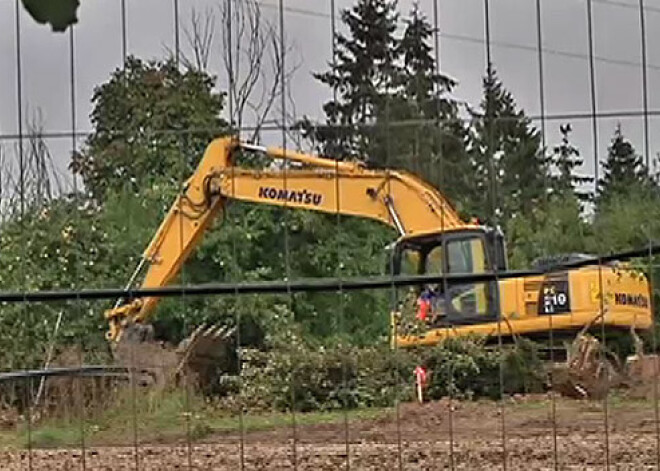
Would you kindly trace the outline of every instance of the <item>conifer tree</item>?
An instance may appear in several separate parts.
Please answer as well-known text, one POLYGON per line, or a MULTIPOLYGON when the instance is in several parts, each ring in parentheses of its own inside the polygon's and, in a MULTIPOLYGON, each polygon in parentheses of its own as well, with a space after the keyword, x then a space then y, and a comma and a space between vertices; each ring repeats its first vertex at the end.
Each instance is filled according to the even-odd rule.
POLYGON ((394 35, 397 27, 398 14, 396 10, 396 0, 358 0, 352 8, 342 11, 341 19, 348 29, 348 34, 337 33, 335 61, 327 72, 314 74, 315 78, 332 89, 338 99, 326 102, 323 107, 327 120, 327 126, 320 129, 307 130, 320 144, 323 153, 340 157, 351 157, 363 160, 368 160, 372 148, 373 132, 365 132, 366 126, 374 123, 375 117, 382 113, 381 109, 386 106, 387 96, 394 92, 398 80, 399 70, 396 64, 399 42, 394 35))
POLYGON ((329 71, 314 76, 321 82, 329 86, 336 94, 336 99, 325 103, 326 125, 320 128, 311 128, 309 121, 300 123, 305 133, 316 141, 320 152, 338 157, 351 157, 366 161, 371 165, 392 168, 401 168, 414 172, 438 187, 460 205, 472 183, 468 158, 465 152, 465 127, 459 118, 456 102, 450 95, 457 83, 449 77, 437 71, 433 47, 433 27, 416 3, 404 22, 403 35, 395 36, 397 16, 396 2, 383 0, 359 0, 353 9, 342 12, 342 19, 348 30, 347 35, 338 35, 336 60, 329 71))
POLYGON ((603 164, 603 177, 598 181, 597 206, 601 206, 616 195, 624 195, 636 187, 641 188, 647 187, 652 183, 648 170, 644 165, 641 156, 637 154, 632 144, 623 135, 621 124, 617 123, 608 151, 607 159, 603 164))
POLYGON ((579 150, 570 142, 570 134, 572 130, 570 123, 564 125, 560 125, 560 132, 562 135, 561 143, 554 147, 553 152, 553 165, 558 173, 553 179, 555 193, 560 196, 564 196, 575 195, 581 203, 590 200, 590 192, 579 190, 579 186, 593 181, 593 177, 587 177, 575 174, 575 172, 583 163, 579 150))
POLYGON ((381 154, 389 153, 389 164, 412 171, 438 187, 460 206, 468 191, 467 187, 471 184, 469 165, 464 146, 465 133, 463 124, 458 117, 458 106, 450 94, 458 82, 438 71, 432 43, 434 34, 432 25, 415 2, 405 22, 405 29, 400 43, 399 54, 402 65, 400 78, 402 82, 397 94, 390 100, 389 117, 379 115, 379 120, 385 123, 389 120, 404 124, 389 129, 389 149, 381 149, 381 154))
POLYGON ((403 92, 410 102, 414 103, 420 115, 430 117, 439 115, 450 116, 455 114, 455 104, 441 96, 449 92, 458 84, 448 76, 436 72, 436 64, 431 43, 434 29, 415 1, 408 17, 405 21, 406 27, 400 43, 400 52, 404 64, 403 69, 403 92))
POLYGON ((489 66, 483 82, 483 97, 479 111, 472 111, 473 121, 468 139, 468 151, 471 157, 475 182, 470 200, 472 210, 479 218, 491 223, 505 224, 511 219, 523 215, 531 215, 534 209, 540 207, 548 192, 549 172, 549 160, 541 149, 541 136, 523 110, 519 109, 512 95, 504 86, 493 67, 489 66))

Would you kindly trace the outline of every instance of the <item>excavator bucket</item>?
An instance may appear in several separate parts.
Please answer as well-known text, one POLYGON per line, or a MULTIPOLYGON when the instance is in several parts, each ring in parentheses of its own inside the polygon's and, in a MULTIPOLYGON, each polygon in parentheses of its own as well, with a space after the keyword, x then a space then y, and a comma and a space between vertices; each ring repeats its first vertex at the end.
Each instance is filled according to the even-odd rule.
POLYGON ((218 384, 219 376, 223 374, 234 370, 236 366, 235 354, 236 350, 234 333, 236 329, 218 325, 206 326, 202 325, 195 329, 192 334, 182 341, 176 349, 178 361, 176 376, 189 378, 197 388, 203 391, 211 389, 218 384))
POLYGON ((553 384, 555 390, 565 396, 583 399, 598 399, 604 397, 612 387, 618 386, 622 382, 621 367, 615 355, 610 354, 595 337, 585 333, 579 333, 568 348, 568 357, 566 363, 554 369, 553 384))
POLYGON ((235 366, 235 330, 221 325, 199 326, 176 346, 163 342, 154 340, 153 329, 150 325, 133 324, 125 327, 120 340, 113 348, 114 359, 119 365, 131 368, 136 372, 136 382, 141 385, 164 388, 185 383, 201 391, 210 390, 217 383, 219 376, 232 370, 235 366))
POLYGON ((615 354, 610 352, 594 337, 582 332, 575 338, 569 350, 567 363, 556 370, 555 389, 563 395, 580 398, 601 398, 612 388, 626 389, 628 397, 650 399, 657 389, 660 369, 660 361, 658 355, 645 353, 642 340, 636 333, 634 328, 630 328, 630 333, 632 337, 635 353, 627 357, 624 364, 615 354))

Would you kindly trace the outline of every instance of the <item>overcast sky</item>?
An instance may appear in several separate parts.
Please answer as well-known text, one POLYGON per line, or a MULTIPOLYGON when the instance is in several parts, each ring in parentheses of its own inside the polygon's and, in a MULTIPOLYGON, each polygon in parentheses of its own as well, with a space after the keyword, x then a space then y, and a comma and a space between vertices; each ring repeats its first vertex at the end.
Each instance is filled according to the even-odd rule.
MULTIPOLYGON (((591 113, 586 0, 542 0, 545 98, 547 115, 591 113)), ((597 108, 600 113, 637 112, 642 110, 642 75, 638 0, 593 0, 597 95, 597 108)), ((22 97, 25 118, 40 109, 46 132, 71 130, 69 35, 52 33, 47 25, 37 25, 21 10, 22 97)), ((540 112, 539 78, 536 45, 535 0, 490 0, 492 58, 503 81, 529 115, 538 116, 540 112)), ((84 0, 79 10, 79 23, 75 28, 75 95, 78 130, 89 130, 90 100, 94 86, 105 81, 122 60, 120 0, 84 0)), ((286 0, 284 22, 288 38, 295 43, 301 66, 290 86, 298 114, 322 119, 321 106, 331 96, 329 91, 313 79, 312 72, 324 70, 331 57, 330 0, 286 0)), ((441 69, 460 82, 456 95, 471 103, 478 103, 485 64, 484 43, 484 0, 439 0, 441 69)), ((166 49, 174 44, 173 2, 169 0, 127 0, 128 53, 147 59, 164 57, 166 49)), ((17 90, 15 0, 0 0, 0 134, 7 136, 17 133, 17 90)), ((649 109, 654 111, 660 108, 660 0, 645 0, 646 10, 649 109)), ((593 151, 590 118, 570 119, 575 139, 586 161, 585 171, 593 172, 593 151)), ((643 119, 638 116, 620 118, 627 134, 639 151, 643 151, 643 119)), ((191 9, 217 8, 218 0, 180 0, 181 25, 188 25, 191 9)), ((600 158, 604 157, 617 117, 598 120, 600 158)), ((64 165, 72 145, 71 138, 49 138, 48 143, 59 162, 64 165)), ((655 155, 660 149, 659 119, 650 117, 651 154, 655 155)), ((220 73, 220 32, 216 33, 211 62, 211 72, 220 73)), ((550 145, 559 141, 558 125, 566 120, 548 121, 547 136, 550 145)), ((278 11, 276 0, 262 0, 263 11, 275 19, 278 11)), ((433 0, 420 0, 420 6, 432 18, 433 0)), ((337 11, 354 3, 346 0, 335 0, 337 11)), ((399 4, 403 14, 408 12, 411 1, 401 0, 399 4)), ((226 84, 225 76, 219 76, 219 90, 226 84)))

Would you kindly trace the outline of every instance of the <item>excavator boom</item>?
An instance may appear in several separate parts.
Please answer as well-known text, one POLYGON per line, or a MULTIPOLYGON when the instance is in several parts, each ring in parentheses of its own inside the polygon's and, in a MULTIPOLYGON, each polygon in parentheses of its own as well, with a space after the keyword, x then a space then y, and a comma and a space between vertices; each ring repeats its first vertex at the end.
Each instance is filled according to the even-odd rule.
MULTIPOLYGON (((369 169, 358 163, 339 161, 277 148, 267 148, 244 143, 233 137, 217 138, 210 143, 194 174, 187 181, 143 255, 143 264, 148 266, 141 287, 160 287, 168 284, 177 276, 186 260, 198 245, 212 221, 222 213, 226 203, 233 200, 369 218, 394 227, 401 236, 474 228, 479 226, 463 221, 446 198, 434 188, 412 175, 402 171, 369 169), (240 152, 258 152, 273 159, 284 159, 287 167, 268 170, 241 168, 237 161, 240 152)), ((158 301, 158 297, 147 297, 123 305, 119 303, 105 314, 110 324, 109 339, 118 340, 124 322, 144 322, 151 313, 158 301)))

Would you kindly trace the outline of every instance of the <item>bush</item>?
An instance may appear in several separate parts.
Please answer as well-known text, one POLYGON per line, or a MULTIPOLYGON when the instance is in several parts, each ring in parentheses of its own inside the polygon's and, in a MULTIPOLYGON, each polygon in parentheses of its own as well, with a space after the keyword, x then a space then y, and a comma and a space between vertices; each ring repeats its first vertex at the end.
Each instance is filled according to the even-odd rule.
POLYGON ((247 350, 243 352, 243 405, 248 408, 305 411, 365 407, 380 407, 392 405, 395 399, 408 399, 411 393, 400 381, 406 375, 410 376, 414 367, 410 362, 410 356, 381 347, 362 348, 340 345, 330 347, 320 346, 315 347, 295 341, 282 348, 267 351, 247 350))
POLYGON ((431 400, 447 396, 463 399, 470 399, 484 397, 495 399, 499 398, 501 392, 507 394, 537 392, 542 390, 544 382, 543 365, 537 354, 533 342, 519 338, 515 345, 502 346, 501 353, 498 348, 487 348, 483 337, 469 337, 448 339, 426 353, 424 364, 431 373, 427 395, 431 400))
POLYGON ((267 351, 248 350, 243 352, 243 406, 252 409, 265 409, 306 411, 364 407, 391 407, 396 400, 407 401, 414 397, 414 370, 417 365, 424 365, 431 373, 426 398, 437 399, 446 396, 467 399, 484 397, 496 399, 500 396, 500 361, 502 365, 502 391, 506 394, 537 392, 543 389, 543 366, 531 341, 521 339, 514 345, 504 347, 500 355, 497 348, 487 348, 482 338, 449 339, 436 347, 407 350, 392 350, 385 346, 365 348, 350 346, 313 346, 294 340, 278 348, 267 351))

